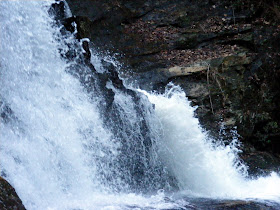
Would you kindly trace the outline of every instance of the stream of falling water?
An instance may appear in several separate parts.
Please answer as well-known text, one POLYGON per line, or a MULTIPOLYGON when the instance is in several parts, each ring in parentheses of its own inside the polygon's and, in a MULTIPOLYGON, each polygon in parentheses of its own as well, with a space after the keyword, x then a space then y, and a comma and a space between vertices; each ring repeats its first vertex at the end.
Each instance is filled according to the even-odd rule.
MULTIPOLYGON (((140 90, 135 90, 141 99, 141 120, 133 97, 107 85, 114 93, 114 103, 121 119, 118 121, 119 135, 127 139, 116 138, 116 132, 104 125, 104 117, 98 104, 102 96, 93 93, 89 95, 79 80, 67 72, 70 63, 62 59, 58 49, 66 46, 55 37, 59 32, 47 10, 54 1, 0 1, 0 17, 1 23, 0 43, 1 47, 0 70, 0 110, 1 114, 0 125, 0 162, 1 176, 5 177, 15 188, 27 209, 119 209, 142 208, 169 209, 184 208, 189 205, 184 196, 214 199, 249 199, 272 200, 280 203, 280 178, 275 172, 269 176, 251 180, 246 176, 246 167, 238 161, 236 148, 233 144, 226 147, 222 145, 214 145, 203 131, 194 115, 194 108, 190 106, 183 92, 177 87, 171 87, 162 95, 153 94, 140 90), (138 160, 143 163, 141 167, 149 172, 141 176, 131 173, 133 162, 138 160), (150 192, 134 191, 130 183, 135 183, 133 176, 137 176, 137 182, 147 186, 150 192), (123 165, 118 166, 119 159, 127 157, 128 169, 123 165), (147 151, 144 137, 148 133, 150 141, 147 151), (148 131, 144 135, 139 122, 144 123, 148 131), (144 147, 136 151, 134 147, 144 147), (138 144, 132 143, 137 138, 138 144), (130 149, 123 149, 124 145, 130 149), (145 180, 151 180, 150 184, 145 180)), ((100 63, 96 57, 94 64, 97 68, 100 63)))

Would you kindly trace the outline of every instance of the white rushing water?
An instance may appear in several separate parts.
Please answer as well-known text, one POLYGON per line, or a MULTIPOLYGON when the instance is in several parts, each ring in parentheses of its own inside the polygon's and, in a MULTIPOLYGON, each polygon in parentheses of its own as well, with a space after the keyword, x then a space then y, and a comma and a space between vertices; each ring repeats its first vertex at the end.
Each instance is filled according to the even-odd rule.
POLYGON ((163 128, 163 136, 161 146, 160 155, 164 160, 168 168, 176 176, 182 194, 198 197, 216 198, 225 199, 247 199, 251 198, 266 199, 271 199, 280 202, 280 178, 275 172, 267 177, 261 177, 257 179, 251 179, 247 178, 247 174, 246 167, 239 161, 237 156, 238 150, 235 146, 235 142, 228 146, 220 145, 216 145, 209 140, 206 133, 202 131, 197 118, 193 117, 195 108, 190 106, 190 102, 186 100, 185 94, 178 87, 174 86, 163 95, 158 95, 145 93, 151 102, 155 104, 155 111, 160 121, 163 128))
MULTIPOLYGON (((183 195, 213 198, 232 198, 245 199, 249 198, 268 199, 280 202, 280 177, 276 174, 254 180, 246 179, 246 168, 237 160, 237 150, 233 145, 225 147, 211 144, 194 115, 194 110, 186 99, 185 95, 176 87, 171 88, 163 95, 150 94, 142 91, 155 106, 155 111, 150 110, 151 104, 143 97, 141 109, 143 119, 137 119, 138 115, 132 97, 112 88, 115 93, 115 103, 122 119, 122 125, 133 131, 125 136, 126 129, 120 127, 119 135, 128 137, 124 141, 133 141, 137 136, 144 150, 123 156, 122 143, 117 138, 114 132, 104 125, 102 113, 97 106, 101 96, 87 94, 79 80, 65 71, 71 65, 61 58, 58 48, 67 47, 56 39, 59 29, 53 25, 47 11, 53 1, 0 1, 0 21, 1 26, 0 41, 1 48, 0 69, 0 103, 1 107, 0 136, 0 165, 1 173, 15 188, 27 209, 125 209, 131 207, 167 209, 187 205, 183 200, 166 201, 165 196, 173 197, 170 193, 166 193, 161 189, 169 184, 163 177, 167 174, 173 177, 170 185, 178 185, 167 189, 178 189, 183 195), (122 177, 123 170, 112 164, 118 162, 118 157, 129 157, 128 161, 140 159, 145 167, 158 167, 157 161, 162 163, 161 175, 156 174, 156 170, 151 170, 151 175, 145 175, 166 184, 154 185, 154 192, 150 192, 145 195, 134 192, 122 177), (136 121, 145 121, 151 136, 150 150, 146 151, 140 125, 136 121), (148 158, 150 162, 146 164, 148 158)), ((101 65, 97 58, 91 61, 101 65)))

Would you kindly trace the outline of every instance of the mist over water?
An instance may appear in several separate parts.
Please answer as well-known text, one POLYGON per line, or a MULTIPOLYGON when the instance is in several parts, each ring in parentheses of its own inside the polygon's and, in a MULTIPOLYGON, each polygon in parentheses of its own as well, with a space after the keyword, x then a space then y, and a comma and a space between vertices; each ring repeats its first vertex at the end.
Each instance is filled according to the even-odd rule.
MULTIPOLYGON (((60 36, 60 28, 54 24, 48 13, 48 9, 54 1, 0 1, 0 53, 0 110, 1 114, 0 127, 0 164, 1 176, 5 177, 15 188, 27 209, 128 209, 133 207, 166 209, 182 207, 188 204, 185 200, 175 198, 177 194, 195 197, 242 199, 270 199, 280 203, 280 178, 276 173, 253 180, 247 178, 246 167, 239 162, 236 148, 234 144, 227 146, 213 144, 194 117, 194 109, 189 103, 180 88, 171 86, 162 96, 135 89, 133 94, 121 91, 108 82, 105 86, 114 93, 113 114, 108 117, 100 105, 105 99, 101 92, 87 86, 91 74, 84 75, 82 80, 72 71, 77 61, 63 59, 60 53, 69 50, 69 45, 80 46, 71 34, 60 36)), ((91 61, 99 72, 104 72, 99 57, 92 57, 91 61)), ((85 67, 84 72, 91 72, 85 67)), ((77 49, 77 53, 81 53, 81 49, 77 49)))

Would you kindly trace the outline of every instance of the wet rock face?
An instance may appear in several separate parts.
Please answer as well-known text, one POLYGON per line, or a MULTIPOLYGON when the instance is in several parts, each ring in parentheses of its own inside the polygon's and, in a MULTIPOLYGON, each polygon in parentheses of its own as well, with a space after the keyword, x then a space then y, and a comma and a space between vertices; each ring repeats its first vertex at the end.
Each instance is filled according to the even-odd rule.
POLYGON ((1 177, 0 178, 0 209, 3 210, 9 210, 13 209, 20 210, 25 210, 25 208, 22 203, 22 202, 15 191, 15 190, 6 180, 1 177))
MULTIPOLYGON (((81 1, 67 0, 71 9, 78 27, 78 38, 89 38, 100 51, 109 51, 121 55, 117 58, 128 68, 123 68, 123 75, 144 89, 161 91, 167 83, 171 81, 181 86, 193 104, 198 106, 196 113, 202 125, 214 136, 218 138, 217 133, 223 123, 227 132, 236 126, 241 139, 245 145, 249 144, 258 151, 266 151, 276 154, 280 154, 280 82, 280 53, 280 17, 279 2, 274 1, 273 6, 270 1, 264 0, 259 1, 251 0, 232 1, 204 0, 193 1, 179 0, 141 0, 131 1, 123 0, 117 1, 89 0, 81 1)), ((224 139, 231 138, 227 134, 224 139)))
MULTIPOLYGON (((149 127, 146 114, 142 112, 144 105, 148 99, 140 93, 124 86, 123 81, 119 76, 118 70, 115 64, 104 59, 100 61, 102 71, 97 71, 91 61, 91 53, 92 45, 99 42, 90 42, 96 38, 92 35, 96 32, 90 29, 94 26, 96 22, 91 20, 93 17, 88 14, 85 8, 85 13, 89 15, 88 17, 82 16, 77 16, 67 17, 67 14, 60 14, 66 11, 64 1, 58 1, 53 3, 49 12, 53 17, 61 32, 62 40, 66 40, 70 37, 74 37, 71 43, 64 42, 68 47, 67 51, 60 50, 61 57, 72 64, 65 70, 78 79, 88 93, 90 98, 98 94, 98 100, 97 105, 100 111, 104 126, 114 134, 114 140, 119 143, 119 150, 121 151, 116 160, 111 163, 117 171, 121 171, 124 175, 119 178, 129 185, 136 192, 146 192, 154 188, 163 188, 165 183, 157 183, 158 176, 152 176, 153 171, 157 171, 159 175, 163 174, 163 167, 161 167, 159 162, 155 164, 150 160, 154 157, 144 154, 150 154, 153 139, 151 132, 148 128, 149 127), (118 98, 125 95, 131 106, 130 112, 136 114, 129 121, 122 116, 127 116, 127 111, 120 106, 118 98), (141 133, 135 132, 134 128, 138 128, 141 133), (147 188, 148 184, 151 187, 147 188)), ((94 6, 101 5, 106 6, 106 3, 101 1, 92 1, 94 6)), ((109 179, 116 172, 112 170, 109 175, 104 173, 104 178, 109 179)), ((88 5, 91 1, 85 1, 80 4, 88 5)), ((152 105, 148 108, 152 111, 152 105)), ((112 20, 108 17, 107 22, 112 20)), ((102 39, 105 36, 100 35, 102 39)), ((77 4, 78 8, 81 5, 77 4)), ((116 4, 114 2, 111 6, 116 4)))
POLYGON ((275 156, 266 152, 261 152, 255 151, 251 152, 247 152, 240 156, 242 157, 242 158, 246 163, 248 167, 248 173, 254 176, 260 176, 258 175, 266 176, 270 174, 272 173, 270 172, 278 172, 279 174, 280 170, 279 165, 280 165, 279 156, 275 156))
POLYGON ((217 210, 227 210, 236 209, 261 210, 265 209, 270 210, 280 209, 278 208, 280 207, 278 203, 265 202, 261 202, 250 200, 246 201, 238 200, 214 200, 200 199, 194 200, 196 199, 189 201, 193 204, 190 207, 190 209, 194 209, 217 210))

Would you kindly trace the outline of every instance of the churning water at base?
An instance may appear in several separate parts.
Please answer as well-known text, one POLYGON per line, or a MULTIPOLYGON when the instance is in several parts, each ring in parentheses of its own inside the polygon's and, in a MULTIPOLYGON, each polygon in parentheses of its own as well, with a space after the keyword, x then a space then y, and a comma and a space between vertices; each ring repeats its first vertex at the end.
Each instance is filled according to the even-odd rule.
POLYGON ((198 197, 228 199, 246 199, 250 198, 271 199, 280 202, 280 178, 275 172, 267 177, 263 177, 253 180, 248 178, 246 168, 238 159, 237 153, 239 152, 235 145, 235 141, 230 145, 226 146, 213 143, 207 138, 207 134, 203 132, 197 119, 193 117, 195 108, 190 106, 190 102, 186 100, 185 94, 177 87, 172 87, 163 95, 148 94, 143 91, 148 97, 151 103, 155 103, 155 111, 162 127, 162 133, 161 145, 159 153, 160 157, 163 158, 165 163, 168 168, 177 179, 181 194, 198 197))
POLYGON ((234 199, 269 199, 280 203, 280 177, 274 173, 269 176, 251 180, 246 177, 246 167, 239 162, 237 156, 238 151, 234 144, 227 146, 213 144, 202 130, 197 119, 193 117, 194 110, 178 87, 171 87, 162 96, 138 90, 140 99, 137 105, 132 96, 114 88, 111 84, 107 83, 107 88, 114 92, 114 105, 118 120, 114 122, 105 121, 100 105, 102 96, 96 93, 89 94, 77 78, 66 72, 73 63, 62 59, 58 49, 67 48, 58 38, 59 29, 54 24, 47 11, 53 1, 0 1, 1 38, 0 83, 1 87, 0 94, 1 115, 0 134, 0 165, 1 173, 15 188, 27 209, 106 209, 151 208, 166 209, 183 207, 189 204, 183 199, 183 196, 234 199), (118 128, 117 131, 107 125, 118 128), (144 186, 138 189, 136 184, 144 186), (142 188, 149 189, 146 193, 142 188))

